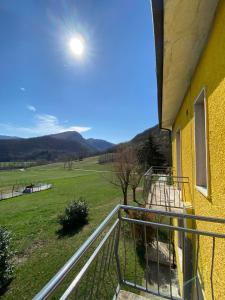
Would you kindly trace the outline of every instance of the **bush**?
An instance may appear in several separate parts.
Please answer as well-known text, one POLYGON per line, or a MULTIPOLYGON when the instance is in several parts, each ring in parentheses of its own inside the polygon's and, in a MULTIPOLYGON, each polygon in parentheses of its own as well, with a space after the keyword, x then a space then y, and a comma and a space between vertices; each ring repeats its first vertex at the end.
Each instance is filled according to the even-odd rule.
POLYGON ((72 201, 66 208, 63 214, 58 217, 59 222, 63 229, 63 230, 67 230, 76 229, 88 223, 88 217, 89 209, 86 201, 82 199, 84 198, 80 198, 76 201, 72 201))
POLYGON ((0 291, 10 282, 13 276, 13 265, 11 260, 12 258, 13 253, 11 250, 11 246, 10 244, 11 240, 11 236, 9 232, 10 231, 7 231, 5 227, 1 226, 0 227, 0 291))

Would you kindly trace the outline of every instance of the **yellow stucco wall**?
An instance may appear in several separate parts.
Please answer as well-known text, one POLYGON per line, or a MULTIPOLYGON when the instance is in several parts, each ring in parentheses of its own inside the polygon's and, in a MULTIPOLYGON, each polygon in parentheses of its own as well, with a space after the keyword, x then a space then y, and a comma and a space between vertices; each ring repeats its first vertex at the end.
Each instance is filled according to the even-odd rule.
MULTIPOLYGON (((207 45, 203 53, 179 112, 173 126, 172 142, 173 148, 173 166, 176 173, 176 134, 177 128, 181 130, 182 175, 189 177, 190 182, 189 186, 190 192, 187 201, 192 202, 195 214, 225 218, 225 1, 221 0, 218 7, 214 24, 211 31, 207 45), (195 155, 194 132, 194 102, 202 89, 204 87, 206 91, 206 105, 207 113, 206 117, 207 131, 208 173, 209 182, 208 193, 208 197, 203 196, 195 187, 195 155)), ((216 241, 214 266, 212 283, 213 281, 214 299, 225 299, 225 241, 217 239, 216 241)), ((211 269, 212 239, 207 237, 200 239, 199 271, 203 284, 206 299, 212 299, 212 292, 210 274, 211 269)), ((225 233, 225 225, 215 225, 202 222, 196 223, 197 229, 212 230, 225 233)))

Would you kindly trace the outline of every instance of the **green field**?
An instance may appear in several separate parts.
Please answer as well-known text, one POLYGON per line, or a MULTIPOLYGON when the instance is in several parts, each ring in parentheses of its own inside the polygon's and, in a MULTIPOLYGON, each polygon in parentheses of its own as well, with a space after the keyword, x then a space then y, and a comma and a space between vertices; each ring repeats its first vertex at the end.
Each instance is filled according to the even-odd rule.
POLYGON ((14 250, 16 251, 15 260, 16 268, 15 277, 3 297, 5 299, 29 299, 37 293, 43 286, 59 269, 71 256, 94 230, 116 204, 122 200, 120 190, 111 185, 107 179, 110 174, 107 165, 101 165, 97 164, 97 158, 93 157, 80 162, 75 162, 72 170, 64 169, 63 163, 56 163, 54 164, 30 168, 22 172, 18 170, 0 172, 0 184, 3 186, 9 186, 17 182, 44 182, 53 184, 53 188, 49 190, 0 201, 0 224, 6 226, 12 233, 13 238, 12 242, 14 250), (90 211, 89 224, 85 226, 79 233, 69 236, 60 237, 57 233, 59 226, 57 222, 57 217, 64 209, 67 203, 80 196, 84 197, 89 205, 90 211))

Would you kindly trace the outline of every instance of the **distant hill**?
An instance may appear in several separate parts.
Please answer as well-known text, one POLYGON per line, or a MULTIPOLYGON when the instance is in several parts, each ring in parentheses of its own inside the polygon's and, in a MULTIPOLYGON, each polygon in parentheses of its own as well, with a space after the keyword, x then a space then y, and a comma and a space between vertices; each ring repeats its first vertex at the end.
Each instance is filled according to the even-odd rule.
POLYGON ((105 150, 113 145, 111 143, 102 140, 88 139, 83 138, 82 135, 77 132, 73 131, 66 132, 39 137, 23 139, 14 138, 10 139, 0 139, 0 161, 14 161, 18 160, 25 161, 36 160, 54 161, 64 159, 70 157, 77 158, 75 157, 93 155, 105 150))
MULTIPOLYGON (((0 161, 36 161, 40 160, 49 161, 55 161, 65 159, 70 157, 76 158, 76 157, 93 155, 102 152, 114 152, 118 146, 104 140, 91 138, 87 139, 77 132, 73 131, 65 132, 38 137, 23 139, 18 137, 0 136, 0 161)), ((170 165, 171 155, 171 145, 168 131, 160 130, 157 125, 138 134, 128 142, 134 144, 140 148, 149 137, 151 137, 154 144, 157 147, 158 151, 166 160, 170 165)))
POLYGON ((154 144, 157 148, 159 153, 165 158, 169 165, 171 165, 171 143, 170 139, 169 132, 165 130, 161 130, 157 124, 156 126, 155 126, 144 131, 134 137, 129 143, 132 143, 137 145, 140 146, 150 137, 151 137, 154 144))
POLYGON ((94 147, 95 148, 99 151, 104 151, 114 146, 114 144, 106 141, 105 140, 97 139, 90 138, 86 140, 90 146, 94 147))
POLYGON ((16 139, 20 139, 22 138, 14 136, 0 135, 0 140, 7 140, 16 139))
MULTIPOLYGON (((128 144, 132 144, 139 148, 147 141, 149 137, 151 137, 153 143, 156 147, 160 155, 162 155, 165 160, 168 164, 169 165, 171 165, 171 144, 170 139, 169 132, 165 130, 160 130, 159 126, 157 125, 144 131, 138 134, 133 138, 129 141, 125 143, 128 144)), ((115 152, 117 148, 120 144, 119 145, 115 145, 107 150, 106 152, 111 153, 115 152)))

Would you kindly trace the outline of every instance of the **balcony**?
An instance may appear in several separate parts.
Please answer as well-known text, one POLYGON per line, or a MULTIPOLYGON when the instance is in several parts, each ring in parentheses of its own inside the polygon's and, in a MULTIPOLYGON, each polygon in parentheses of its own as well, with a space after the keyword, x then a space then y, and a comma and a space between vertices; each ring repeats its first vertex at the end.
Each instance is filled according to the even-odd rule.
POLYGON ((185 207, 185 202, 190 199, 190 194, 189 177, 181 177, 173 176, 173 172, 171 167, 152 167, 144 174, 144 194, 145 206, 149 208, 170 211, 178 212, 182 213, 185 207))
POLYGON ((225 234, 212 231, 196 230, 196 222, 205 224, 206 223, 215 224, 215 227, 224 226, 225 220, 216 218, 184 214, 163 210, 118 205, 114 209, 61 269, 34 298, 35 300, 48 299, 105 299, 121 300, 130 299, 200 299, 201 294, 199 274, 201 270, 199 259, 201 252, 200 246, 206 237, 210 242, 210 255, 204 265, 211 277, 211 287, 212 299, 214 299, 214 281, 218 275, 214 273, 214 261, 218 260, 219 251, 215 251, 216 240, 225 241, 225 234), (177 247, 181 252, 181 262, 178 254, 177 247))

